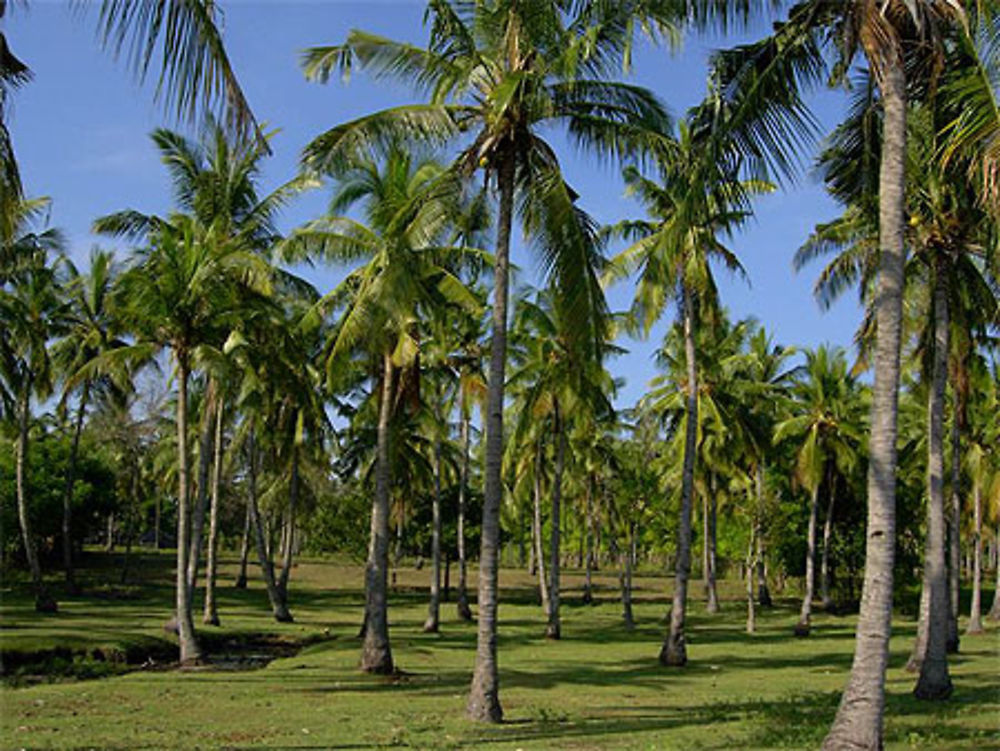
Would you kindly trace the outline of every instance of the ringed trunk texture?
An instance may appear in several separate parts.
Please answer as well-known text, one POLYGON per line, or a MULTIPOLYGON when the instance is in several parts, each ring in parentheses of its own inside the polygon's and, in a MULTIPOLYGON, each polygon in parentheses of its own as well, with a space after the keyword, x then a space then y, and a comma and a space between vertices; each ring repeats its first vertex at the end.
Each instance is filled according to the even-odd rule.
POLYGON ((824 751, 881 750, 885 693, 885 674, 888 661, 892 611, 895 528, 895 485, 899 371, 905 248, 903 239, 906 141, 906 78, 900 53, 892 51, 883 57, 879 84, 884 112, 882 155, 879 180, 880 224, 880 253, 876 303, 877 337, 873 362, 875 371, 872 402, 867 489, 868 509, 865 568, 853 664, 833 725, 822 746, 824 751))
POLYGON ((486 422, 486 464, 479 574, 477 655, 467 708, 468 716, 475 720, 499 723, 503 714, 499 698, 499 681, 497 659, 497 636, 499 525, 499 513, 502 495, 503 411, 507 332, 510 236, 512 223, 515 174, 515 155, 509 151, 500 157, 498 168, 499 207, 494 279, 494 286, 486 422))
POLYGON ((434 493, 432 501, 432 557, 430 591, 430 597, 428 615, 423 627, 424 632, 433 633, 438 632, 440 623, 441 575, 441 509, 440 505, 441 495, 441 439, 437 438, 434 448, 434 493))
POLYGON ((973 586, 969 620, 966 630, 966 635, 977 635, 983 633, 981 596, 983 560, 982 549, 982 501, 980 484, 976 482, 973 489, 974 517, 973 542, 973 586))
POLYGON ((209 530, 207 553, 203 623, 216 626, 220 624, 215 597, 217 570, 218 508, 220 499, 223 453, 222 447, 223 437, 223 407, 221 399, 215 408, 215 433, 214 437, 209 530))
POLYGON ((470 420, 466 411, 465 396, 463 390, 461 411, 462 415, 461 431, 462 457, 458 503, 457 528, 457 537, 459 572, 459 580, 457 590, 457 611, 459 618, 465 621, 471 621, 472 617, 468 599, 467 582, 467 564, 465 538, 465 524, 466 492, 468 481, 470 458, 470 420))
POLYGON ((811 611, 815 585, 815 563, 816 533, 818 510, 819 482, 812 490, 810 497, 810 511, 807 535, 807 548, 804 585, 805 590, 800 610, 800 617, 795 629, 795 635, 802 637, 809 635, 811 627, 811 611))
POLYGON ((690 564, 691 524, 698 412, 697 374, 694 338, 694 305, 690 290, 682 283, 682 296, 685 350, 688 385, 685 442, 683 462, 681 506, 678 534, 678 550, 669 630, 659 656, 660 663, 667 666, 684 666, 687 661, 685 636, 686 598, 690 564))
POLYGON ((366 574, 366 599, 365 632, 361 660, 361 670, 368 673, 391 674, 394 668, 388 630, 387 596, 389 556, 390 466, 390 421, 393 404, 393 390, 394 367, 391 354, 386 353, 383 358, 382 390, 379 408, 375 489, 375 495, 372 511, 372 529, 373 537, 366 574))
POLYGON ((934 301, 934 342, 932 380, 928 401, 927 535, 925 543, 924 585, 928 587, 929 616, 927 622, 926 645, 914 694, 919 699, 938 700, 947 698, 953 690, 947 663, 947 649, 949 606, 946 561, 946 536, 944 482, 944 415, 948 352, 948 313, 944 272, 939 266, 935 270, 934 301))
POLYGON ((556 397, 553 402, 553 439, 556 449, 555 464, 551 494, 550 531, 550 579, 548 595, 548 617, 545 636, 550 639, 561 639, 560 606, 560 572, 561 500, 562 480, 565 458, 565 441, 559 402, 556 397))
POLYGON ((914 673, 919 672, 926 652, 928 622, 930 615, 930 588, 926 579, 926 565, 922 577, 922 582, 918 613, 917 629, 913 648, 905 666, 905 671, 914 673))
POLYGON ((72 511, 72 502, 75 483, 75 476, 78 457, 80 439, 89 398, 90 384, 89 380, 85 380, 82 389, 75 422, 63 499, 62 535, 63 541, 63 561, 65 574, 66 588, 69 594, 78 594, 80 589, 75 579, 73 561, 73 548, 71 531, 72 511))
POLYGON ((26 478, 29 446, 30 399, 32 380, 29 375, 25 380, 20 399, 18 414, 19 427, 16 449, 16 488, 18 515, 26 557, 31 575, 35 598, 35 611, 42 613, 55 613, 58 609, 56 602, 47 591, 43 578, 31 523, 27 482, 26 478))
POLYGON ((200 661, 202 654, 196 638, 192 615, 188 573, 189 551, 189 467, 187 441, 187 422, 188 382, 189 374, 185 354, 177 356, 178 390, 177 413, 178 477, 177 552, 176 579, 176 622, 180 648, 180 664, 190 664, 200 661))

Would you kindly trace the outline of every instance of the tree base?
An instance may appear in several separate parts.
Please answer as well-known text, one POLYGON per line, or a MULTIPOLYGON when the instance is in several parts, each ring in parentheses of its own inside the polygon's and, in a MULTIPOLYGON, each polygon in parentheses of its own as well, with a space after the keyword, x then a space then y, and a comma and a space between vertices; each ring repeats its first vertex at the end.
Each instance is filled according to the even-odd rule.
POLYGON ((759 606, 768 608, 773 606, 771 595, 767 586, 759 586, 757 600, 759 606))
POLYGON ((246 589, 248 585, 246 576, 241 576, 236 580, 234 584, 234 588, 239 589, 246 589))
POLYGON ((926 701, 943 701, 949 698, 953 691, 953 685, 949 678, 944 682, 933 682, 920 679, 913 692, 915 698, 926 701))
POLYGON ((435 618, 428 618, 425 622, 423 626, 423 633, 439 633, 439 621, 435 618))
POLYGON ((474 721, 495 724, 501 723, 503 719, 503 712, 497 696, 495 692, 485 692, 478 687, 478 681, 474 678, 466 711, 467 717, 474 721))
POLYGON ((672 641, 668 637, 663 646, 659 655, 659 660, 660 664, 666 667, 682 667, 687 664, 686 649, 682 642, 680 645, 672 641))
POLYGON ((207 615, 203 618, 203 624, 218 627, 220 626, 220 621, 217 614, 213 614, 207 615))
POLYGON ((176 615, 164 623, 162 627, 163 631, 170 634, 179 635, 179 627, 176 615))
POLYGON ((58 612, 58 605, 55 599, 51 597, 48 593, 44 592, 36 595, 35 602, 35 611, 39 613, 48 614, 54 614, 58 612))
POLYGON ((588 589, 583 592, 582 599, 582 604, 589 605, 593 604, 593 596, 591 591, 588 589))
POLYGON ((965 630, 965 636, 980 635, 986 632, 979 617, 974 619, 970 619, 965 630))
POLYGON ((363 652, 360 668, 361 672, 379 675, 390 675, 395 672, 395 668, 392 658, 391 653, 385 652, 380 654, 363 652))
POLYGON ((811 624, 808 622, 799 621, 794 628, 794 635, 797 637, 804 638, 809 636, 811 632, 811 624))
POLYGON ((548 623, 546 629, 545 634, 545 638, 553 640, 557 640, 561 639, 561 626, 557 623, 548 623))
POLYGON ((472 612, 466 597, 464 595, 460 595, 457 604, 457 613, 459 618, 464 621, 469 622, 473 620, 472 612))
POLYGON ((922 660, 915 656, 911 656, 904 667, 904 670, 909 673, 919 673, 922 666, 922 660))
POLYGON ((718 602, 714 597, 710 597, 707 603, 706 608, 706 612, 711 614, 715 614, 720 611, 720 607, 718 602))

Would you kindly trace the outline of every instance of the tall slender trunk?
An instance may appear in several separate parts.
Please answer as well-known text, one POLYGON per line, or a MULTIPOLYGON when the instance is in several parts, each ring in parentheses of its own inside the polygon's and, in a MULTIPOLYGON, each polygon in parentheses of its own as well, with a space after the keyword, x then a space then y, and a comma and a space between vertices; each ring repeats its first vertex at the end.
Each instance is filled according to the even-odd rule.
POLYGON ((592 584, 593 554, 593 515, 594 478, 592 474, 588 477, 585 495, 585 527, 584 532, 586 539, 585 564, 585 582, 582 600, 584 604, 591 604, 593 600, 592 584))
POLYGON ((256 428, 252 425, 249 431, 247 443, 248 461, 248 507, 253 537, 269 601, 275 620, 279 622, 293 622, 292 616, 280 598, 275 580, 273 563, 269 555, 264 527, 258 506, 257 491, 257 452, 255 436, 256 428))
POLYGON ((467 708, 470 718, 482 721, 501 722, 503 713, 499 698, 499 681, 497 661, 498 556, 500 539, 499 513, 502 496, 503 418, 506 353, 509 270, 509 250, 513 211, 515 174, 515 154, 509 151, 499 158, 497 181, 500 195, 495 259, 493 304, 486 422, 486 464, 479 575, 479 614, 476 661, 467 708))
POLYGON ((704 560, 703 562, 707 604, 706 608, 709 613, 719 613, 719 604, 716 581, 716 533, 717 511, 717 478, 715 473, 711 471, 709 479, 709 491, 703 503, 704 560))
POLYGON ((288 610, 288 584, 292 567, 295 545, 296 515, 300 490, 299 449, 298 445, 293 445, 292 450, 290 473, 289 498, 286 517, 287 521, 285 529, 282 564, 282 569, 277 581, 277 592, 284 609, 288 610))
POLYGON ((899 371, 905 248, 903 243, 906 141, 906 77, 901 56, 891 52, 884 59, 879 84, 882 97, 883 137, 879 184, 880 220, 880 250, 876 305, 876 341, 873 364, 874 375, 869 446, 868 511, 865 569, 853 664, 834 722, 823 744, 824 751, 881 748, 885 694, 885 674, 888 661, 892 611, 895 529, 896 451, 899 371))
POLYGON ((366 572, 366 627, 361 659, 361 671, 390 675, 394 668, 389 639, 387 603, 389 535, 390 475, 390 419, 392 414, 394 367, 391 354, 387 352, 383 358, 382 388, 379 409, 375 482, 375 495, 372 511, 372 524, 373 540, 366 572))
POLYGON ((632 605, 632 576, 633 570, 635 527, 634 521, 629 520, 626 544, 621 556, 622 568, 621 583, 622 603, 623 611, 622 616, 625 627, 630 630, 634 628, 635 624, 632 605))
POLYGON ((973 539, 973 586, 969 620, 966 629, 966 635, 983 634, 981 596, 983 563, 982 546, 982 503, 980 483, 976 481, 973 487, 974 520, 973 539))
POLYGON ((810 493, 810 510, 807 535, 807 546, 805 568, 804 587, 805 591, 800 609, 800 617, 795 629, 795 636, 808 636, 811 628, 811 614, 812 602, 815 592, 815 564, 816 532, 818 512, 819 481, 810 493))
POLYGON ((934 273, 933 307, 934 311, 934 343, 931 387, 928 395, 927 535, 925 543, 925 568, 924 583, 929 589, 929 612, 926 647, 914 693, 917 698, 935 700, 947 698, 953 689, 948 669, 946 648, 948 633, 948 592, 945 553, 946 535, 944 485, 944 417, 949 341, 949 320, 945 271, 937 264, 934 273))
POLYGON ((951 489, 951 513, 948 525, 950 533, 949 538, 948 598, 949 606, 948 612, 946 648, 949 653, 958 653, 960 644, 958 624, 960 585, 960 511, 961 454, 960 430, 964 407, 959 391, 955 388, 954 401, 955 414, 953 421, 951 437, 952 444, 951 489))
POLYGON ((548 605, 548 617, 545 635, 550 639, 561 639, 560 606, 560 586, 561 510, 562 479, 565 459, 565 440, 562 417, 558 397, 553 398, 553 439, 556 451, 551 493, 550 534, 550 559, 548 605))
POLYGON ((434 449, 434 492, 432 502, 432 557, 430 591, 430 598, 428 610, 428 616, 424 624, 423 631, 430 633, 438 632, 440 619, 441 555, 441 479, 442 449, 440 436, 435 438, 434 449))
POLYGON ((756 611, 754 595, 754 578, 752 574, 756 563, 756 558, 758 527, 757 515, 755 513, 752 520, 746 560, 747 574, 746 579, 747 609, 746 632, 751 634, 756 632, 756 611))
POLYGON ((67 593, 72 594, 79 594, 79 587, 74 577, 73 556, 73 546, 71 530, 73 493, 75 484, 75 476, 81 435, 87 406, 89 400, 90 382, 87 378, 83 384, 76 416, 63 498, 62 536, 63 540, 63 560, 67 593))
POLYGON ((470 421, 465 402, 466 397, 463 390, 461 410, 462 418, 461 429, 462 459, 458 503, 457 537, 459 572, 459 580, 457 590, 457 610, 459 618, 465 621, 471 621, 472 615, 468 600, 467 581, 467 567, 465 529, 466 492, 468 484, 468 480, 470 460, 470 421))
POLYGON ((157 493, 156 496, 154 510, 154 549, 158 551, 161 546, 161 508, 162 498, 160 493, 157 493))
POLYGON ((140 471, 137 458, 131 472, 130 483, 129 506, 126 511, 125 530, 125 548, 120 579, 122 585, 127 584, 130 567, 131 553, 135 528, 135 519, 139 505, 139 497, 140 471))
POLYGON ((215 408, 215 429, 213 451, 213 464, 211 486, 211 497, 206 569, 205 594, 203 620, 205 624, 219 626, 219 620, 215 595, 217 568, 218 511, 220 502, 223 450, 224 405, 220 396, 215 408))
POLYGON ((214 414, 215 390, 213 383, 209 388, 205 399, 204 408, 205 412, 199 446, 199 456, 197 486, 197 501, 193 509, 191 525, 191 537, 187 568, 189 598, 193 599, 196 591, 197 579, 204 539, 204 528, 209 499, 209 479, 213 450, 214 420, 210 418, 214 414))
POLYGON ((832 534, 833 515, 835 506, 836 492, 835 478, 832 471, 828 474, 828 500, 826 514, 823 527, 823 535, 821 555, 821 566, 820 579, 822 607, 826 611, 831 610, 833 605, 831 594, 830 567, 829 563, 832 534))
POLYGON ((992 621, 996 621, 1000 620, 1000 523, 998 523, 995 533, 995 549, 996 553, 995 578, 995 585, 994 596, 991 608, 987 617, 992 621))
POLYGON ((772 601, 767 582, 767 560, 763 526, 765 521, 764 492, 764 460, 759 460, 756 465, 755 478, 757 508, 756 517, 756 563, 755 567, 757 579, 757 602, 762 607, 772 607, 772 601))
POLYGON ((44 583, 31 523, 27 482, 29 442, 30 402, 32 379, 29 373, 25 378, 20 396, 18 410, 18 438, 16 446, 16 489, 18 514, 25 554, 31 575, 35 598, 35 608, 37 612, 48 613, 57 613, 57 603, 50 595, 44 583))
POLYGON ((189 465, 187 441, 188 413, 188 384, 189 374, 186 353, 177 353, 178 394, 176 418, 177 422, 178 462, 176 600, 175 616, 180 647, 180 660, 181 664, 197 662, 201 659, 201 651, 196 638, 192 615, 188 573, 189 549, 189 465))
POLYGON ((685 632, 687 587, 690 567, 691 521, 693 495, 698 409, 697 373, 694 338, 694 303, 691 292, 682 281, 681 292, 682 297, 685 352, 688 384, 685 441, 683 463, 680 519, 678 531, 678 549, 669 632, 659 655, 660 663, 670 666, 683 666, 687 663, 685 632))
POLYGON ((239 589, 245 589, 247 586, 247 573, 250 542, 251 526, 251 519, 249 502, 247 503, 245 513, 244 528, 241 540, 239 565, 238 574, 234 586, 239 589))
POLYGON ((905 667, 906 672, 919 672, 926 652, 927 642, 928 625, 930 614, 930 594, 931 588, 927 581, 927 571, 925 565, 921 580, 921 589, 918 610, 917 628, 913 647, 905 667))
POLYGON ((534 545, 540 600, 544 614, 549 614, 548 583, 546 578, 544 556, 544 548, 542 540, 541 498, 542 492, 542 474, 544 451, 542 439, 540 437, 536 442, 536 452, 533 482, 533 511, 534 545))

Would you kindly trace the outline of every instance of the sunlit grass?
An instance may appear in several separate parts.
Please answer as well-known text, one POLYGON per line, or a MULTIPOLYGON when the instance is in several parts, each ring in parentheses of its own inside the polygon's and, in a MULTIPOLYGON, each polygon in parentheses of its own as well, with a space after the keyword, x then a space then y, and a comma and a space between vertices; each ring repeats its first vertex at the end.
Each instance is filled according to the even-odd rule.
MULTIPOLYGON (((251 671, 148 669, 103 679, 2 688, 2 748, 302 748, 697 749, 816 748, 832 718, 853 652, 854 618, 819 615, 809 639, 793 638, 795 591, 759 616, 757 635, 746 635, 739 582, 725 582, 723 613, 707 616, 696 583, 688 634, 690 664, 682 670, 661 668, 656 659, 662 637, 668 580, 651 574, 637 578, 636 630, 623 630, 612 571, 598 577, 598 605, 579 605, 582 576, 570 571, 561 642, 544 640, 544 620, 524 571, 504 570, 499 644, 504 725, 492 727, 469 723, 462 715, 474 658, 475 626, 457 620, 453 603, 444 604, 441 634, 422 634, 427 570, 401 569, 391 604, 391 637, 400 675, 388 679, 358 673, 361 568, 353 564, 305 561, 292 574, 292 608, 297 622, 283 626, 269 619, 265 594, 256 580, 246 592, 232 589, 232 560, 223 569, 220 611, 224 628, 201 630, 218 650, 227 638, 265 632, 308 643, 299 653, 251 671)), ((888 748, 979 749, 1000 747, 1000 645, 997 630, 962 640, 962 652, 950 661, 956 690, 950 702, 929 705, 910 698, 914 677, 901 670, 915 629, 912 620, 899 619, 892 643, 886 735, 888 748)), ((97 587, 97 595, 61 600, 58 616, 36 616, 24 591, 4 590, 2 642, 5 653, 64 647, 80 650, 160 644, 165 637, 161 625, 170 612, 169 557, 144 556, 140 572, 144 585, 120 594, 115 587, 97 587)), ((90 592, 112 570, 90 571, 90 592)))

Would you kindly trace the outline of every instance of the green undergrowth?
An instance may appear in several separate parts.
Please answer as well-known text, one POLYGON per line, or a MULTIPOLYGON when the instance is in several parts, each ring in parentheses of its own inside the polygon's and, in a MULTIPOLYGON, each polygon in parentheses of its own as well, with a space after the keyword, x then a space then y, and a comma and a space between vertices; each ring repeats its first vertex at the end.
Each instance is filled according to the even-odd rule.
MULTIPOLYGON (((682 669, 661 668, 656 659, 663 636, 669 581, 650 573, 637 577, 636 629, 624 630, 612 571, 599 574, 596 605, 581 605, 579 571, 567 573, 562 641, 544 639, 544 618, 525 572, 503 569, 499 646, 504 724, 489 727, 465 720, 464 708, 476 644, 475 624, 458 621, 453 602, 443 603, 440 634, 423 634, 428 570, 401 569, 391 599, 391 639, 399 672, 389 677, 363 675, 357 669, 360 645, 356 635, 362 614, 361 567, 342 561, 306 561, 292 572, 292 624, 274 624, 258 580, 242 591, 232 587, 233 561, 224 566, 219 595, 222 628, 199 627, 199 635, 218 663, 183 671, 158 662, 153 667, 93 658, 95 649, 121 649, 130 644, 176 648, 162 629, 172 603, 169 556, 144 554, 126 597, 109 594, 114 559, 91 555, 83 596, 60 599, 60 612, 53 616, 34 615, 26 590, 16 585, 3 591, 1 640, 4 656, 68 648, 76 668, 52 664, 53 672, 108 674, 106 679, 48 683, 26 682, 0 689, 0 748, 176 749, 379 749, 802 749, 817 748, 834 714, 852 660, 855 617, 818 614, 810 638, 794 638, 797 591, 780 592, 774 608, 760 610, 756 635, 746 635, 740 582, 723 582, 723 612, 709 616, 695 586, 688 632, 689 665, 682 669), (262 652, 265 658, 248 665, 224 658, 262 652)), ((895 623, 887 685, 886 745, 888 749, 1000 749, 1000 641, 993 623, 985 635, 963 638, 960 653, 949 660, 956 691, 948 702, 928 704, 911 698, 915 677, 902 670, 914 633, 913 619, 900 616, 895 623)))

